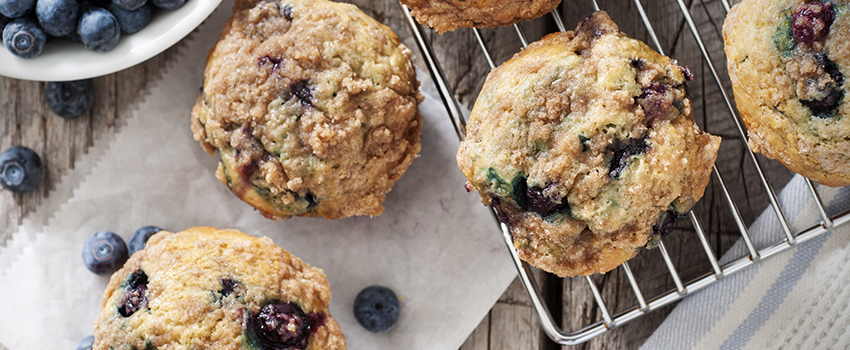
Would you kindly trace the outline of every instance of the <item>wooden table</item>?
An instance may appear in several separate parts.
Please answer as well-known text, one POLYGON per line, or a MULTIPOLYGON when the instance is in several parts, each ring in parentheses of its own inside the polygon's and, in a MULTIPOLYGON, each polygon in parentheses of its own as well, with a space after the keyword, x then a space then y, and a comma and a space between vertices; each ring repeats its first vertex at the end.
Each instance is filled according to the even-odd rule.
MULTIPOLYGON (((96 102, 93 110, 76 120, 65 120, 53 115, 44 102, 44 83, 0 77, 0 151, 17 144, 30 147, 41 155, 45 167, 44 178, 35 190, 26 194, 15 194, 0 190, 0 244, 4 245, 14 230, 47 197, 63 176, 98 138, 120 127, 132 108, 142 97, 147 85, 161 73, 166 62, 175 56, 176 48, 172 48, 142 64, 114 74, 94 79, 96 102)), ((716 85, 674 0, 643 1, 665 52, 689 67, 697 79, 689 85, 694 104, 696 121, 705 129, 724 138, 717 166, 732 193, 745 220, 750 224, 767 205, 766 194, 760 184, 716 85)), ((529 349, 553 349, 561 347, 551 342, 540 329, 538 319, 522 286, 515 280, 463 345, 462 350, 529 349)), ((429 37, 458 100, 467 107, 471 107, 489 69, 471 30, 460 30, 440 36, 429 30, 429 37)), ((561 279, 538 271, 538 276, 550 307, 565 329, 574 330, 601 319, 584 279, 561 279)), ((716 180, 712 180, 703 199, 694 210, 708 231, 710 242, 718 257, 739 238, 716 180)), ((684 280, 694 278, 710 270, 710 266, 689 223, 681 221, 665 242, 684 280)), ((579 346, 584 349, 632 349, 640 346, 670 311, 670 307, 658 311, 579 346)), ((725 12, 719 0, 687 0, 687 4, 721 73, 725 78, 725 64, 719 34, 725 12)), ((674 285, 657 251, 644 251, 630 262, 643 293, 650 296, 672 289, 674 285)), ((623 273, 618 269, 607 274, 592 277, 609 307, 615 313, 636 305, 635 297, 623 273)), ((418 50, 410 35, 399 6, 392 0, 352 0, 369 14, 392 28, 418 56, 418 50)), ((600 0, 600 4, 628 35, 651 43, 632 0, 600 0)), ((497 64, 505 61, 521 47, 513 28, 484 29, 482 33, 497 64)), ((577 22, 592 12, 591 0, 566 0, 559 9, 568 28, 574 28, 577 22)), ((524 23, 522 27, 530 40, 536 40, 556 29, 550 16, 524 23)), ((793 175, 779 164, 760 157, 762 165, 777 190, 793 175)), ((422 59, 417 62, 423 69, 422 59)))

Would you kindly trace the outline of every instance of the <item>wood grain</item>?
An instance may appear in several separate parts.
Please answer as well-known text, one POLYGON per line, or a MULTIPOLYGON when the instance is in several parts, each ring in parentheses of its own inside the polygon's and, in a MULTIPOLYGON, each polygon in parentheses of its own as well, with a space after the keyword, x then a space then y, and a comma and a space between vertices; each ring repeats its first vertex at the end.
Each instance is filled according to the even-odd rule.
MULTIPOLYGON (((50 193, 60 179, 100 136, 119 127, 148 84, 160 74, 165 63, 176 54, 179 45, 138 66, 94 80, 96 91, 95 108, 76 120, 64 120, 52 114, 43 101, 44 83, 0 77, 0 151, 16 144, 32 148, 41 155, 45 165, 45 176, 34 192, 23 194, 0 191, 0 245, 4 245, 13 231, 50 193)), ((767 206, 768 201, 720 92, 674 0, 644 0, 648 15, 665 53, 689 67, 697 78, 689 85, 697 120, 701 127, 724 138, 717 166, 732 194, 745 221, 750 224, 767 206)), ((515 280, 462 346, 461 350, 510 349, 560 349, 540 330, 539 321, 521 284, 515 280)), ((470 109, 490 69, 471 30, 459 30, 441 35, 428 29, 427 34, 458 101, 470 109)), ((602 319, 584 278, 563 279, 538 271, 534 273, 551 308, 565 330, 575 330, 602 319)), ((719 256, 739 238, 717 180, 713 179, 695 211, 706 230, 715 255, 719 256)), ((683 279, 691 279, 711 270, 690 224, 684 221, 664 240, 683 279)), ((657 311, 575 348, 588 349, 633 349, 640 346, 670 311, 670 307, 657 311)), ((719 34, 725 12, 719 0, 686 0, 721 77, 725 77, 725 66, 719 34)), ((648 297, 675 288, 658 251, 643 251, 630 263, 644 295, 648 297)), ((636 305, 634 294, 622 271, 618 269, 607 274, 592 277, 609 309, 615 313, 636 305)), ((392 0, 350 0, 394 30, 415 54, 419 55, 398 4, 392 0)), ((633 2, 629 0, 599 0, 600 6, 607 11, 625 33, 653 45, 633 2)), ((513 28, 483 29, 481 33, 496 64, 504 62, 522 47, 513 28)), ((593 11, 590 0, 566 0, 559 9, 569 30, 593 11)), ((523 23, 521 27, 530 42, 556 29, 549 15, 540 19, 523 23)), ((791 173, 778 163, 761 158, 761 163, 777 190, 790 179, 791 173)), ((425 69, 420 57, 416 64, 425 69)), ((731 93, 727 79, 724 87, 731 93)))

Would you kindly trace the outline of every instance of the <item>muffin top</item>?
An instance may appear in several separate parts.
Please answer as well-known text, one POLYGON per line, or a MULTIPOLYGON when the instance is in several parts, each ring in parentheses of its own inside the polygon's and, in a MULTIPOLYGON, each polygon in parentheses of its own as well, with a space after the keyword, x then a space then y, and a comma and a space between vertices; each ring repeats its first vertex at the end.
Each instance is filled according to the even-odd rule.
POLYGON ((319 0, 285 0, 281 2, 240 1, 234 7, 234 15, 226 24, 219 41, 209 53, 202 92, 192 112, 192 130, 204 149, 210 153, 218 150, 221 160, 217 175, 235 194, 269 218, 286 218, 295 215, 337 218, 355 215, 377 215, 382 213, 384 196, 407 169, 420 150, 419 137, 422 119, 416 107, 421 99, 410 52, 390 30, 351 5, 319 0))
POLYGON ((749 145, 753 150, 781 162, 790 169, 824 185, 841 186, 850 185, 850 108, 846 94, 845 76, 850 72, 850 19, 847 1, 817 1, 787 0, 771 1, 747 0, 734 6, 724 22, 723 33, 728 68, 738 109, 749 133, 749 145))
POLYGON ((673 219, 687 212, 703 194, 721 140, 699 130, 694 121, 685 83, 691 73, 672 60, 653 51, 643 43, 625 36, 603 11, 581 22, 575 32, 552 33, 520 52, 489 75, 474 107, 467 126, 466 140, 461 143, 457 158, 460 169, 467 177, 467 188, 478 191, 484 203, 497 209, 500 220, 508 224, 521 257, 539 268, 561 275, 583 275, 610 270, 635 255, 652 234, 662 234, 671 229, 673 219))
POLYGON ((328 311, 331 294, 327 280, 321 269, 311 267, 279 247, 266 237, 257 239, 235 230, 223 230, 207 227, 195 227, 179 233, 160 231, 151 237, 145 249, 136 252, 119 271, 113 274, 102 298, 101 311, 95 323, 95 349, 137 349, 158 348, 181 349, 251 349, 260 350, 283 349, 293 350, 346 349, 343 333, 328 311))
POLYGON ((435 29, 440 33, 466 27, 500 27, 540 17, 557 7, 561 0, 401 0, 401 2, 410 7, 412 15, 421 23, 435 29))

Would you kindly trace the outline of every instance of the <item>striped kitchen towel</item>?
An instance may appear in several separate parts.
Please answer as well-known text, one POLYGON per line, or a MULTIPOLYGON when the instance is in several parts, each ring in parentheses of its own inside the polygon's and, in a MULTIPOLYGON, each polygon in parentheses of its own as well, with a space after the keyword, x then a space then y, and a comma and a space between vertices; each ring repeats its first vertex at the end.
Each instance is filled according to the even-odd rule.
MULTIPOLYGON (((643 349, 850 349, 850 311, 850 225, 844 225, 736 274, 730 276, 682 301, 642 347, 643 349)), ((797 174, 782 191, 779 198, 793 232, 809 227, 818 222, 820 217, 814 201, 803 178, 797 174)), ((757 249, 765 248, 783 237, 779 222, 769 207, 756 221, 749 230, 757 249)), ((834 188, 819 186, 819 192, 830 216, 850 208, 850 187, 834 188)), ((740 240, 721 258, 721 264, 747 255, 746 247, 740 240)))

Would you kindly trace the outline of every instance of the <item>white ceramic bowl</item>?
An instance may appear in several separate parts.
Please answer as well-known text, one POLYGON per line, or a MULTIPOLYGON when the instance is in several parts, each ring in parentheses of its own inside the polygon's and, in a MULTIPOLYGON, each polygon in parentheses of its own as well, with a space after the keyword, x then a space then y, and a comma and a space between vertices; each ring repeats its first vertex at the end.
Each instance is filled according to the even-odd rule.
POLYGON ((27 59, 18 57, 10 53, 4 46, 0 47, 0 75, 19 79, 43 81, 61 81, 85 79, 109 74, 135 65, 148 59, 170 47, 186 36, 206 19, 223 0, 187 0, 183 6, 174 11, 155 10, 150 23, 136 34, 122 35, 116 47, 106 53, 99 53, 87 50, 82 44, 75 43, 66 38, 62 38, 46 43, 43 51, 39 56, 27 59))

